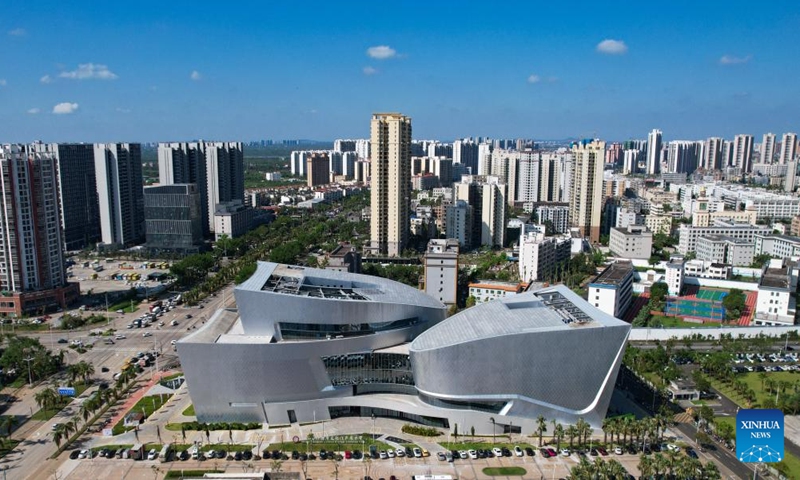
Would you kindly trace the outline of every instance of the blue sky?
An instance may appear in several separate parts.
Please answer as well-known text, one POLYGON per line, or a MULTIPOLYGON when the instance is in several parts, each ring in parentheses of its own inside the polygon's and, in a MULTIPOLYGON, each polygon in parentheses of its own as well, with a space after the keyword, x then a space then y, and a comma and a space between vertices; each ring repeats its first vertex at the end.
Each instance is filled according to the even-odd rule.
POLYGON ((648 130, 660 127, 666 139, 691 139, 749 133, 800 131, 800 4, 786 0, 755 5, 750 2, 505 2, 501 4, 469 2, 225 2, 134 2, 136 9, 126 8, 129 2, 4 1, 0 27, 0 142, 51 141, 159 141, 196 139, 252 139, 367 137, 371 112, 398 111, 413 117, 414 138, 450 139, 463 136, 522 137, 545 139, 597 136, 611 141, 645 137, 648 130))

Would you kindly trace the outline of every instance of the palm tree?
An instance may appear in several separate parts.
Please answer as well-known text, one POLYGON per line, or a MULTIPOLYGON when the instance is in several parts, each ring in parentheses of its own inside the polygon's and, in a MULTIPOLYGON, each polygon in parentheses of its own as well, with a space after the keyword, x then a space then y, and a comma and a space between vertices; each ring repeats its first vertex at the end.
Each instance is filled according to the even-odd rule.
POLYGON ((581 416, 576 423, 576 427, 578 432, 579 442, 581 444, 585 444, 589 435, 590 435, 592 430, 590 426, 581 416))
POLYGON ((610 479, 619 479, 624 478, 628 475, 627 471, 619 461, 612 459, 606 464, 605 473, 605 478, 610 479))
POLYGON ((573 441, 575 436, 578 436, 578 429, 573 425, 569 425, 566 429, 566 436, 569 437, 569 444, 571 450, 573 447, 573 441))
POLYGON ((46 415, 49 407, 53 406, 57 403, 59 396, 56 390, 52 387, 48 387, 36 393, 34 398, 36 402, 40 409, 44 409, 46 415))
POLYGON ((543 446, 542 445, 542 439, 543 433, 547 432, 547 421, 543 415, 539 415, 537 418, 537 431, 539 439, 539 447, 543 446))
POLYGON ((657 477, 668 470, 668 459, 661 453, 656 453, 653 457, 652 462, 652 466, 654 471, 654 475, 657 477))
POLYGON ((556 423, 554 429, 554 436, 556 440, 557 444, 557 450, 560 450, 560 443, 563 438, 565 433, 564 428, 560 423, 556 423))
POLYGON ((764 387, 765 381, 768 377, 769 376, 765 373, 767 372, 760 372, 758 375, 759 378, 761 383, 761 390, 764 391, 764 387))
POLYGON ((52 432, 52 437, 58 448, 60 448, 61 441, 68 437, 68 433, 66 429, 65 424, 61 423, 56 425, 52 432))
POLYGON ((629 417, 625 417, 622 422, 623 444, 627 444, 627 437, 628 433, 630 433, 633 426, 634 422, 633 418, 629 417))
MULTIPOLYGON (((613 420, 609 419, 610 418, 605 418, 602 423, 602 428, 604 435, 604 444, 607 444, 608 436, 609 432, 613 432, 613 420)), ((612 442, 613 440, 613 435, 612 437, 612 442)))
POLYGON ((715 463, 708 461, 702 468, 702 478, 705 480, 721 480, 721 475, 715 463))
POLYGON ((15 415, 8 415, 3 417, 0 423, 0 428, 5 432, 5 436, 9 436, 13 431, 15 426, 19 425, 19 421, 15 415))
POLYGON ((648 455, 640 454, 638 468, 641 473, 641 477, 648 478, 656 473, 655 471, 653 458, 652 460, 648 455))
POLYGON ((669 450, 666 457, 668 470, 671 477, 675 474, 675 471, 681 461, 681 454, 676 450, 669 450))

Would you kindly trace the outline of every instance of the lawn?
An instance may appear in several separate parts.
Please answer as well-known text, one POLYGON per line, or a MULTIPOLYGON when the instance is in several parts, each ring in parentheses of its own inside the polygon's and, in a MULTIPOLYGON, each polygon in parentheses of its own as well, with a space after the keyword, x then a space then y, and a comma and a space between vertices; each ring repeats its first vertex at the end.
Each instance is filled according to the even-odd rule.
POLYGON ((182 413, 182 415, 187 416, 196 416, 193 404, 190 404, 182 413))
MULTIPOLYGON (((47 410, 41 409, 34 413, 30 418, 31 420, 42 421, 46 421, 52 418, 62 409, 72 402, 74 397, 60 396, 59 401, 56 405, 48 407, 47 410)), ((76 397, 81 395, 87 388, 87 385, 80 383, 75 383, 76 397)))
POLYGON ((133 300, 132 302, 128 300, 116 304, 109 307, 108 311, 112 312, 116 312, 118 310, 122 310, 126 313, 133 313, 138 309, 138 305, 142 302, 139 300, 133 300))
MULTIPOLYGON (((735 379, 744 381, 750 389, 754 391, 756 395, 756 406, 761 404, 768 396, 774 399, 776 394, 767 392, 766 385, 762 390, 762 384, 758 372, 750 372, 736 375, 735 379)), ((800 374, 797 372, 765 372, 768 378, 776 382, 785 381, 791 385, 787 388, 787 392, 792 392, 796 382, 800 381, 800 374)), ((711 379, 712 385, 740 406, 746 407, 746 403, 743 398, 736 394, 732 387, 712 378, 711 379)))
POLYGON ((337 451, 368 450, 371 445, 375 445, 380 450, 387 450, 393 448, 385 443, 373 440, 369 434, 362 434, 361 437, 364 441, 355 443, 351 442, 338 442, 327 439, 323 441, 316 439, 307 444, 305 440, 302 440, 297 443, 291 442, 276 443, 268 445, 265 449, 271 450, 277 450, 285 452, 290 452, 296 450, 299 452, 315 452, 323 449, 337 451))
POLYGON ((249 444, 206 444, 200 448, 201 451, 218 450, 224 450, 230 452, 243 451, 252 451, 255 445, 249 444))
POLYGON ((527 472, 525 468, 519 467, 485 467, 482 471, 485 475, 492 476, 524 476, 527 472))
POLYGON ((679 317, 653 316, 653 320, 658 319, 661 323, 663 327, 668 328, 700 328, 714 326, 718 326, 718 324, 711 323, 711 324, 706 323, 706 324, 694 322, 688 322, 683 320, 679 317))
POLYGON ((90 448, 94 452, 98 452, 103 449, 112 449, 116 450, 125 449, 130 449, 134 446, 131 444, 109 444, 111 445, 106 445, 90 448))
MULTIPOLYGON (((148 417, 165 403, 168 402, 172 395, 154 395, 150 396, 142 397, 128 412, 143 412, 146 418, 148 417)), ((123 433, 133 427, 123 427, 124 421, 124 416, 113 428, 113 434, 116 435, 123 433)))
POLYGON ((170 380, 181 377, 184 375, 182 372, 177 372, 177 373, 161 378, 160 383, 168 382, 170 380))

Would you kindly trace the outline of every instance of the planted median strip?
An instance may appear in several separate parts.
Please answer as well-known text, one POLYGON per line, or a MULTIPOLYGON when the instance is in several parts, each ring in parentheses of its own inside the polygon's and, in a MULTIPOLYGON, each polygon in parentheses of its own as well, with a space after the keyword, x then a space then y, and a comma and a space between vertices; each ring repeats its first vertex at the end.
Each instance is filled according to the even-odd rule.
POLYGON ((524 476, 527 472, 525 468, 519 467, 488 467, 481 470, 485 475, 494 476, 524 476))

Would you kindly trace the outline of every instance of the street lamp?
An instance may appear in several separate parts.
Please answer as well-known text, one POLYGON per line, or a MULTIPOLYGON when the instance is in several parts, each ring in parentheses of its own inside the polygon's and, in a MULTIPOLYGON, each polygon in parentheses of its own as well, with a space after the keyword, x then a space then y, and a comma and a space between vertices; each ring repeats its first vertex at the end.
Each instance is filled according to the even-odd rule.
POLYGON ((492 422, 493 426, 493 444, 495 444, 495 419, 494 417, 490 417, 490 421, 492 422))
MULTIPOLYGON (((27 358, 23 358, 23 361, 26 361, 28 364, 29 381, 29 385, 32 384, 31 366, 31 362, 35 359, 33 357, 29 357, 27 358)), ((27 353, 28 355, 29 351, 27 348, 25 351, 26 355, 27 353)))

